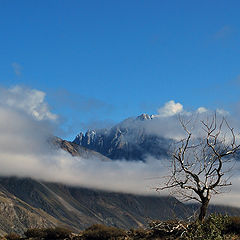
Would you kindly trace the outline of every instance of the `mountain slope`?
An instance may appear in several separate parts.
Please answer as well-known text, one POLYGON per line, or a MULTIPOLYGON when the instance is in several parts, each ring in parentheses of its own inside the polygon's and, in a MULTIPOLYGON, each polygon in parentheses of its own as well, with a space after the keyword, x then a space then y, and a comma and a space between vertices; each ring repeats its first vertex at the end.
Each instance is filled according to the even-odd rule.
POLYGON ((52 146, 58 149, 59 148, 69 153, 73 156, 81 157, 87 159, 94 159, 92 158, 98 159, 104 161, 111 161, 110 159, 99 153, 82 146, 79 146, 79 145, 72 142, 67 141, 57 137, 55 137, 50 140, 51 147, 52 146))
MULTIPOLYGON (((28 228, 37 228, 57 226, 64 226, 76 232, 89 226, 96 223, 104 224, 128 229, 134 227, 146 226, 149 220, 154 219, 167 219, 186 218, 192 215, 197 209, 196 205, 185 205, 171 197, 143 196, 94 190, 77 187, 71 187, 60 184, 43 182, 30 179, 13 177, 7 178, 0 178, 0 235, 12 232, 23 233, 28 228)), ((233 215, 240 215, 240 209, 231 207, 210 206, 210 211, 226 213, 233 215)))
POLYGON ((23 233, 26 228, 45 227, 51 227, 59 225, 61 222, 41 209, 36 208, 25 202, 20 198, 18 198, 13 194, 1 185, 0 186, 0 235, 4 235, 4 234, 12 232, 23 233))
POLYGON ((61 225, 66 226, 76 231, 95 223, 100 223, 124 228, 128 228, 145 225, 148 219, 168 219, 174 216, 184 218, 190 214, 189 209, 183 204, 173 198, 163 197, 137 196, 129 194, 113 193, 82 188, 64 186, 60 184, 41 182, 31 179, 9 178, 0 178, 0 229, 5 232, 15 231, 22 233, 26 227, 41 227, 61 225), (6 222, 4 216, 8 217, 6 222))

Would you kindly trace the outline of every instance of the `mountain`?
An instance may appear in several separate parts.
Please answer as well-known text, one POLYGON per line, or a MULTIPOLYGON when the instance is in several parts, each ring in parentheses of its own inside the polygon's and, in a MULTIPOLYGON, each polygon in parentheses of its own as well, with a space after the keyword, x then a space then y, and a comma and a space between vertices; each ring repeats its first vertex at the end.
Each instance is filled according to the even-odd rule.
POLYGON ((23 233, 26 228, 61 226, 67 227, 76 232, 93 224, 100 223, 125 228, 137 227, 146 225, 149 219, 170 219, 174 217, 185 218, 191 213, 188 207, 171 197, 141 196, 87 189, 85 188, 65 186, 61 184, 44 182, 27 178, 3 177, 0 180, 0 234, 12 232, 23 233))
POLYGON ((118 124, 109 129, 102 129, 88 130, 85 134, 81 132, 77 135, 73 142, 74 143, 100 153, 105 156, 111 159, 143 160, 150 155, 157 158, 166 157, 168 154, 168 150, 171 140, 164 138, 154 134, 150 134, 146 132, 145 125, 146 121, 152 121, 155 117, 147 114, 143 114, 135 118, 129 118, 118 124))
MULTIPOLYGON (((139 227, 146 226, 149 221, 155 219, 163 220, 180 218, 185 219, 192 215, 197 209, 196 205, 185 205, 172 197, 154 196, 143 196, 103 191, 77 187, 72 187, 61 184, 39 181, 27 178, 5 177, 0 177, 0 236, 7 233, 14 232, 22 234, 28 228, 42 228, 58 226, 66 227, 75 232, 77 232, 91 225, 96 223, 109 225, 127 229, 135 227, 139 227)), ((240 215, 240 209, 231 207, 210 206, 210 211, 228 213, 231 215, 240 215)))
POLYGON ((79 145, 72 142, 67 141, 57 137, 54 137, 50 139, 49 142, 52 148, 61 149, 69 153, 73 156, 81 157, 85 159, 94 159, 92 158, 98 159, 104 161, 110 161, 112 160, 108 158, 101 154, 97 152, 84 147, 79 145))

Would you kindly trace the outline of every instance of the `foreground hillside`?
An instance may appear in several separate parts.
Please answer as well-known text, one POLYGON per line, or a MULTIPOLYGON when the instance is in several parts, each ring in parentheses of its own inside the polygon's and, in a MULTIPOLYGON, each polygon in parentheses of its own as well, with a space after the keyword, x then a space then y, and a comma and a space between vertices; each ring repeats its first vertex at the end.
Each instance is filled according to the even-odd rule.
POLYGON ((133 227, 140 227, 146 225, 149 219, 171 219, 173 216, 179 218, 186 218, 190 213, 190 209, 186 206, 173 198, 165 197, 138 196, 127 194, 115 193, 111 193, 100 191, 74 187, 70 187, 59 184, 42 182, 30 179, 8 178, 0 178, 0 234, 12 232, 23 233, 27 228, 42 227, 65 226, 75 231, 78 231, 96 223, 109 225, 127 229, 133 227))
MULTIPOLYGON (((66 227, 75 233, 94 224, 104 224, 110 226, 114 226, 125 229, 144 227, 153 219, 167 220, 168 219, 185 219, 191 215, 194 207, 185 205, 173 198, 165 197, 139 196, 128 194, 99 191, 76 187, 71 187, 60 184, 43 182, 30 179, 11 178, 0 178, 0 234, 3 235, 7 233, 13 232, 22 234, 28 228, 46 228, 60 226, 66 227)), ((240 210, 235 208, 227 208, 215 207, 214 211, 227 212, 233 215, 240 215, 240 210)))

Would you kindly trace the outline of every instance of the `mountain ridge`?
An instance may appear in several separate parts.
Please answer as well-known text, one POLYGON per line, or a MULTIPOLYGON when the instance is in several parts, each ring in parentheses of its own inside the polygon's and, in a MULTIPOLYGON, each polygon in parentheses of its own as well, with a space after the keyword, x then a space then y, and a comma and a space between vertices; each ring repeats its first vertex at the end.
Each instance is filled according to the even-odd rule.
POLYGON ((147 133, 144 124, 147 121, 151 121, 157 117, 153 115, 143 114, 135 118, 128 118, 108 129, 102 129, 88 130, 85 134, 82 132, 79 133, 72 142, 76 144, 98 152, 107 157, 114 160, 139 160, 143 161, 150 155, 158 159, 168 156, 168 148, 172 140, 161 137, 156 134, 151 134, 147 133))

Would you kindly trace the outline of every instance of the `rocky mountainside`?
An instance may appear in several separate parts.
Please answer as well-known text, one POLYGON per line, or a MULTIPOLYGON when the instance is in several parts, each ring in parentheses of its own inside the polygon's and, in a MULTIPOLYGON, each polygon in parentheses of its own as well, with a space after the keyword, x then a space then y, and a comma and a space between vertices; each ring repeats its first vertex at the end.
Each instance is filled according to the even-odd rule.
POLYGON ((144 121, 151 121, 154 117, 146 114, 142 114, 136 118, 129 118, 118 124, 109 129, 104 129, 88 130, 85 134, 81 132, 76 137, 73 142, 74 143, 100 153, 105 156, 111 159, 141 160, 150 155, 157 158, 166 157, 168 153, 168 149, 171 142, 170 140, 153 134, 148 134, 144 126, 144 121))
MULTIPOLYGON (((128 229, 134 227, 146 226, 149 220, 158 219, 164 220, 168 219, 185 218, 191 216, 197 207, 193 205, 185 205, 174 198, 170 197, 150 196, 142 196, 111 192, 107 192, 77 187, 66 186, 61 184, 44 182, 31 179, 11 177, 0 177, 0 236, 7 233, 14 232, 22 234, 28 228, 39 228, 59 226, 67 227, 75 232, 97 223, 128 229)), ((217 206, 209 208, 216 212, 228 213, 232 215, 240 215, 240 209, 231 207, 232 208, 217 206)))
POLYGON ((49 141, 52 147, 59 149, 58 148, 62 149, 67 152, 71 154, 72 156, 76 156, 81 157, 86 159, 90 159, 94 158, 99 159, 103 161, 110 161, 112 160, 99 153, 95 151, 79 145, 72 142, 67 141, 57 137, 54 137, 49 141))
POLYGON ((69 228, 76 232, 81 229, 85 228, 95 223, 100 223, 123 228, 128 228, 146 225, 148 219, 170 219, 174 217, 186 218, 190 213, 188 207, 173 198, 166 197, 138 196, 129 194, 113 193, 76 187, 71 187, 60 184, 43 182, 30 179, 13 178, 0 178, 0 234, 12 232, 23 233, 26 228, 60 226, 64 226, 69 228))

